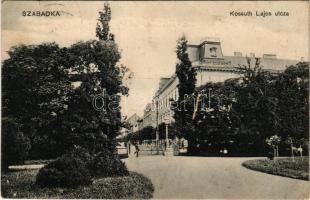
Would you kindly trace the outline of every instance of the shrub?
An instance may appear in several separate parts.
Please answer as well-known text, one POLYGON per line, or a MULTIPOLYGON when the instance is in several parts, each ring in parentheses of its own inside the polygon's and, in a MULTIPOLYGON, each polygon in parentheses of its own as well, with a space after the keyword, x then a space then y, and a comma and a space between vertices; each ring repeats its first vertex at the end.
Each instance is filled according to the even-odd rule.
POLYGON ((37 185, 44 187, 76 187, 80 185, 87 185, 91 183, 92 177, 106 177, 121 176, 125 176, 130 175, 124 163, 120 159, 117 155, 112 152, 107 150, 98 154, 94 156, 85 149, 80 147, 74 147, 74 149, 68 152, 56 160, 50 163, 41 169, 38 174, 36 180, 37 185))
POLYGON ((91 181, 92 176, 89 170, 90 163, 92 162, 92 156, 84 149, 77 147, 76 146, 73 150, 67 153, 56 160, 50 163, 41 169, 37 175, 36 180, 36 184, 42 187, 70 187, 74 188, 80 185, 86 185, 91 184, 92 180, 91 181))
POLYGON ((38 171, 39 170, 26 170, 3 174, 1 177, 1 194, 3 198, 17 199, 57 199, 147 199, 151 198, 154 191, 154 188, 150 179, 140 174, 133 172, 131 172, 129 176, 97 179, 93 181, 93 184, 86 186, 82 186, 75 188, 66 189, 52 188, 41 188, 34 184, 34 178, 38 171))
POLYGON ((84 199, 149 199, 153 197, 154 187, 150 179, 140 174, 131 171, 129 176, 122 177, 104 178, 95 180, 92 185, 81 190, 75 190, 71 193, 67 193, 60 198, 69 199, 77 198, 84 199))
POLYGON ((95 157, 90 168, 92 174, 97 177, 104 177, 121 176, 125 176, 129 175, 129 173, 126 166, 120 159, 117 155, 111 152, 107 151, 103 152, 102 152, 95 156, 95 157))
POLYGON ((93 158, 93 157, 86 149, 79 146, 74 146, 73 149, 67 152, 66 152, 65 156, 70 157, 74 157, 80 160, 86 164, 88 168, 91 162, 92 164, 93 158))
POLYGON ((273 160, 274 158, 274 156, 272 152, 268 152, 267 157, 269 158, 267 159, 273 160))

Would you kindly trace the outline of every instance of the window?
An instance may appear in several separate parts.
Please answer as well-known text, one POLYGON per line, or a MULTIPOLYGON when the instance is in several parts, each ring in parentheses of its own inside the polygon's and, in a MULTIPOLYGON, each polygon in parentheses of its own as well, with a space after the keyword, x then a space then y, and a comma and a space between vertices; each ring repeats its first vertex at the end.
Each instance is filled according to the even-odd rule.
POLYGON ((216 47, 212 47, 208 50, 210 50, 210 56, 213 57, 217 57, 217 51, 216 53, 217 49, 216 47))

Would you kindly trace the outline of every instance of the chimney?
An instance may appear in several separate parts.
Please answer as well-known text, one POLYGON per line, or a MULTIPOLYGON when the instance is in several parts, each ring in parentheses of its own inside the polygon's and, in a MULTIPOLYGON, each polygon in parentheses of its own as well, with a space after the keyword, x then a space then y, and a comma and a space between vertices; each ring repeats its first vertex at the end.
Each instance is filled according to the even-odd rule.
POLYGON ((242 53, 240 52, 234 52, 234 56, 238 57, 242 57, 242 53))
POLYGON ((263 54, 263 59, 276 59, 276 54, 263 54))

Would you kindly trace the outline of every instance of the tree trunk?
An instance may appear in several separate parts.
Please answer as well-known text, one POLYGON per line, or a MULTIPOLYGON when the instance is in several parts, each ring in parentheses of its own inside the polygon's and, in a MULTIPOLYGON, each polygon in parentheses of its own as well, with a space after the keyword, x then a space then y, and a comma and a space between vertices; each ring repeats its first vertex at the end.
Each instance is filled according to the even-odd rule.
POLYGON ((299 150, 300 148, 300 154, 301 160, 303 160, 302 153, 302 149, 300 144, 299 150))
POLYGON ((291 155, 293 162, 294 160, 294 154, 293 149, 293 145, 291 143, 291 155))

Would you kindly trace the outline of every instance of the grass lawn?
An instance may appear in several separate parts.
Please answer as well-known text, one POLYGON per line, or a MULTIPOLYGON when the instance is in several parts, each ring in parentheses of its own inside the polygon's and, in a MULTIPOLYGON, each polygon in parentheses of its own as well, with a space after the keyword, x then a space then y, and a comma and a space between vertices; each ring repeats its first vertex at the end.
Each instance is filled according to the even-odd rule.
POLYGON ((154 190, 153 186, 150 180, 140 174, 131 171, 129 176, 121 177, 113 177, 98 179, 94 179, 93 184, 88 186, 82 186, 75 189, 55 188, 40 188, 35 185, 35 177, 39 170, 24 170, 26 171, 11 172, 6 174, 2 174, 1 181, 1 185, 2 197, 9 198, 63 198, 68 199, 79 198, 88 199, 86 198, 99 199, 147 199, 151 198, 154 190))
POLYGON ((309 158, 307 157, 303 157, 303 161, 300 157, 295 157, 295 161, 292 160, 292 158, 280 158, 273 160, 265 159, 249 160, 242 163, 243 166, 250 169, 259 171, 271 174, 283 176, 288 177, 305 180, 309 180, 309 158))

